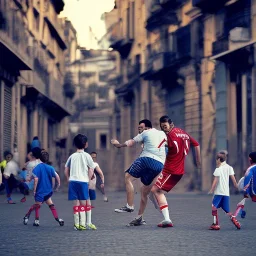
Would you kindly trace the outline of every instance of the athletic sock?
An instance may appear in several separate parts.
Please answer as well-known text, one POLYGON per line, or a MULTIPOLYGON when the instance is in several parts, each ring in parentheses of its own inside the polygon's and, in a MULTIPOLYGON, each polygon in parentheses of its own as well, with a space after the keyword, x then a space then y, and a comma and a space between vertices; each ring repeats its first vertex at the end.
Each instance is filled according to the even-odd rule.
POLYGON ((78 227, 79 223, 79 209, 80 211, 79 206, 73 206, 74 221, 74 225, 77 225, 78 227))
POLYGON ((39 204, 35 204, 35 219, 38 220, 39 220, 39 215, 40 205, 39 204))
POLYGON ((169 215, 169 211, 167 203, 166 205, 161 206, 160 209, 161 210, 165 221, 171 221, 169 215))
POLYGON ((87 225, 92 224, 91 220, 91 216, 92 212, 91 207, 92 206, 88 205, 86 207, 86 223, 87 225))
POLYGON ((218 217, 218 213, 217 210, 212 210, 213 222, 214 225, 219 225, 218 217))
POLYGON ((134 206, 130 206, 127 202, 127 206, 126 204, 127 208, 134 209, 134 206))
POLYGON ((59 217, 58 219, 58 214, 54 204, 50 205, 49 206, 49 207, 55 219, 58 221, 59 217))
POLYGON ((35 210, 35 205, 33 204, 30 208, 26 215, 25 216, 29 218, 32 211, 35 210))
POLYGON ((85 209, 86 211, 86 206, 81 206, 78 208, 80 208, 79 212, 80 218, 80 224, 79 222, 80 225, 85 227, 86 225, 86 216, 85 209))

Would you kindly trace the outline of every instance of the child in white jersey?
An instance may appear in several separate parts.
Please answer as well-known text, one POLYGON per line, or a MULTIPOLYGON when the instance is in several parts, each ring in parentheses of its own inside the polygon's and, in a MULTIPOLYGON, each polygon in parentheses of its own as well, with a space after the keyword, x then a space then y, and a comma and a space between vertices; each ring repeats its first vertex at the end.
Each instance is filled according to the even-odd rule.
POLYGON ((84 152, 84 149, 88 147, 87 136, 80 134, 75 136, 73 143, 78 150, 70 156, 67 161, 65 167, 65 175, 69 183, 68 199, 73 201, 74 221, 74 230, 82 230, 91 229, 90 227, 86 227, 86 218, 90 218, 91 210, 91 206, 86 203, 89 198, 89 181, 91 178, 92 174, 89 169, 94 169, 94 163, 91 157, 88 153, 84 152))
POLYGON ((210 227, 209 229, 212 230, 219 230, 220 228, 217 209, 222 208, 226 213, 229 217, 232 222, 236 227, 238 229, 240 229, 240 224, 237 220, 235 216, 230 212, 229 199, 230 194, 229 189, 229 179, 230 177, 235 187, 238 188, 238 186, 234 175, 234 171, 232 167, 226 163, 226 154, 222 152, 218 152, 216 156, 216 163, 217 167, 213 173, 214 177, 214 178, 211 189, 208 194, 214 193, 214 196, 212 202, 212 214, 214 219, 213 223, 210 227))

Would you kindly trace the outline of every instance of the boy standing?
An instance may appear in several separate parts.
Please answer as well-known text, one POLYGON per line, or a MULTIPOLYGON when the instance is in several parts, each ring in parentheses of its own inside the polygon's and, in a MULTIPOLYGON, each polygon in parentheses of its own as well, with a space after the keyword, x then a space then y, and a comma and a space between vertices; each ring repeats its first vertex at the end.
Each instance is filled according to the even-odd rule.
POLYGON ((86 202, 89 198, 89 181, 92 175, 91 169, 94 169, 94 163, 91 157, 88 153, 84 152, 84 149, 88 147, 87 136, 79 134, 74 137, 73 143, 78 150, 70 156, 67 161, 65 167, 65 175, 69 183, 68 199, 73 201, 74 223, 74 230, 86 230, 86 212, 88 212, 88 218, 90 218, 91 210, 91 206, 86 202))
MULTIPOLYGON (((40 208, 44 201, 48 205, 55 219, 59 224, 60 226, 64 226, 64 221, 58 217, 58 214, 56 209, 51 198, 52 194, 53 194, 52 183, 52 178, 58 179, 57 180, 60 185, 60 181, 59 176, 56 176, 54 168, 50 166, 43 163, 39 163, 33 170, 32 174, 34 178, 34 192, 35 204, 32 205, 29 210, 25 216, 23 221, 24 225, 27 225, 31 212, 35 210, 35 220, 33 226, 39 226, 39 212, 40 208)), ((33 156, 38 160, 40 159, 41 155, 41 149, 36 147, 32 149, 33 156)))
POLYGON ((234 171, 232 167, 226 163, 226 154, 222 152, 218 152, 216 156, 216 163, 217 167, 213 173, 214 177, 214 178, 211 189, 208 194, 214 193, 214 196, 212 202, 212 215, 214 220, 212 225, 211 225, 209 229, 212 230, 219 230, 220 228, 217 209, 222 208, 230 218, 230 219, 237 229, 240 229, 240 224, 237 220, 235 216, 230 212, 229 199, 230 194, 229 189, 229 179, 230 177, 235 187, 238 188, 238 186, 234 175, 234 171))

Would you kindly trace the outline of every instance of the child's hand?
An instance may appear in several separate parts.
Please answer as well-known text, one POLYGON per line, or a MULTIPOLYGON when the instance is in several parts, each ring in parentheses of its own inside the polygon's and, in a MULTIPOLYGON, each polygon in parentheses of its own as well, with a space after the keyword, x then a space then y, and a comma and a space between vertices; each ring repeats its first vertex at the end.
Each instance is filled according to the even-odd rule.
POLYGON ((209 194, 213 194, 213 191, 211 190, 207 193, 209 194))
POLYGON ((111 144, 115 145, 120 144, 118 141, 119 140, 113 139, 111 139, 111 144))

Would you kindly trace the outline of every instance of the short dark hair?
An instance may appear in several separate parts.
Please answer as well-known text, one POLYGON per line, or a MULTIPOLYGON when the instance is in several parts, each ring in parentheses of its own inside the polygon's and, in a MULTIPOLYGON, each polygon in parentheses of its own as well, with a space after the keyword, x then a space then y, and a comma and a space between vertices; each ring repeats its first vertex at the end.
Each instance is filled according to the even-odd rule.
POLYGON ((228 156, 224 153, 219 153, 221 152, 217 153, 216 160, 220 159, 220 162, 222 162, 226 161, 227 157, 228 156))
POLYGON ((88 140, 86 136, 82 134, 79 134, 75 136, 73 140, 73 142, 74 146, 78 149, 84 149, 88 140))
POLYGON ((250 160, 251 159, 253 163, 256 163, 256 151, 253 152, 252 151, 249 155, 250 160))
POLYGON ((145 125, 145 127, 150 128, 152 128, 152 124, 150 120, 146 119, 142 119, 144 120, 139 121, 139 125, 140 124, 144 123, 145 125))
POLYGON ((36 147, 32 149, 32 154, 36 159, 40 159, 41 155, 41 149, 38 147, 36 147))
POLYGON ((41 151, 41 153, 40 160, 44 163, 48 163, 49 161, 49 156, 48 152, 44 150, 45 151, 41 151))
POLYGON ((160 117, 159 121, 160 123, 164 123, 168 122, 170 124, 174 123, 173 122, 169 116, 165 115, 161 117, 160 117))
POLYGON ((94 151, 89 154, 91 155, 92 154, 96 154, 96 155, 98 154, 94 151))
POLYGON ((34 140, 38 140, 38 136, 36 136, 32 139, 34 140))
POLYGON ((9 151, 4 151, 4 158, 5 158, 9 155, 13 156, 13 154, 9 151))

